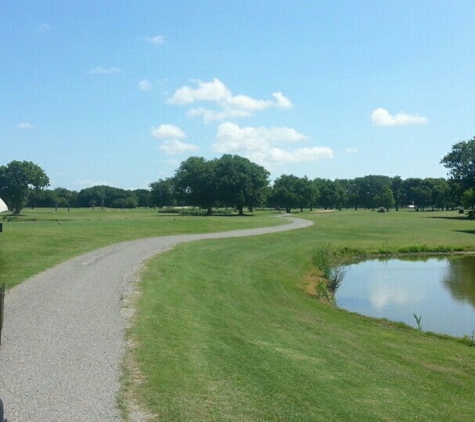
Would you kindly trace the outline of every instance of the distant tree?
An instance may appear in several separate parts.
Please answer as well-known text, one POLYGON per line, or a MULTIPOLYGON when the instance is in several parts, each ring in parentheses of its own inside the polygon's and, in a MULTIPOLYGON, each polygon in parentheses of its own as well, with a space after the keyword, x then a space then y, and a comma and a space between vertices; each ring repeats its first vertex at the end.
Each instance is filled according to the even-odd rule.
POLYGON ((431 204, 432 208, 443 209, 448 207, 450 200, 450 190, 448 182, 442 178, 427 178, 423 181, 428 187, 431 191, 431 204))
POLYGON ((0 166, 0 195, 4 200, 9 208, 13 211, 14 215, 20 214, 22 208, 25 204, 28 198, 29 189, 40 190, 49 185, 49 178, 41 167, 31 162, 25 161, 13 161, 5 166, 0 166))
POLYGON ((272 188, 271 199, 272 205, 285 208, 286 213, 290 213, 292 208, 296 208, 299 204, 298 189, 297 185, 298 185, 299 178, 293 175, 282 175, 274 181, 272 188))
POLYGON ((377 202, 387 193, 387 189, 391 189, 392 181, 388 176, 376 175, 369 175, 367 176, 354 179, 358 187, 359 204, 366 208, 374 210, 377 207, 385 206, 377 202))
POLYGON ((383 192, 381 192, 375 197, 375 201, 378 203, 388 211, 389 211, 390 208, 394 206, 395 202, 393 194, 393 192, 390 188, 386 188, 383 192))
POLYGON ((67 207, 69 212, 71 207, 75 205, 75 202, 77 198, 78 193, 76 191, 72 191, 64 188, 59 187, 59 188, 54 189, 55 194, 58 202, 58 206, 65 207, 67 207))
POLYGON ((420 178, 407 178, 404 182, 405 189, 407 193, 406 194, 410 201, 410 203, 414 204, 416 211, 422 210, 423 211, 429 206, 431 206, 432 198, 432 191, 430 183, 420 178))
POLYGON ((165 179, 161 179, 156 182, 151 183, 150 186, 151 190, 150 195, 150 201, 153 206, 157 206, 161 208, 165 206, 171 206, 176 205, 175 182, 175 178, 169 178, 165 179))
POLYGON ((334 182, 328 179, 316 178, 313 182, 317 189, 319 193, 318 201, 318 205, 322 207, 326 210, 335 206, 335 191, 334 182))
POLYGON ((136 207, 138 203, 138 198, 132 191, 103 185, 99 185, 83 189, 77 194, 77 206, 82 207, 86 207, 91 206, 93 210, 96 205, 100 205, 103 210, 104 207, 117 208, 121 208, 125 206, 123 205, 128 198, 133 198, 128 203, 128 207, 136 207), (125 201, 116 201, 120 199, 125 201), (135 206, 131 205, 135 203, 135 206))
POLYGON ((151 191, 146 189, 137 189, 132 191, 133 194, 137 197, 138 201, 138 207, 150 207, 151 205, 151 191))
POLYGON ((39 190, 30 188, 29 187, 27 201, 25 206, 32 208, 41 207, 55 207, 58 200, 54 190, 44 189, 39 190))
POLYGON ((334 202, 334 207, 341 211, 342 208, 347 201, 345 189, 344 188, 340 181, 338 179, 333 182, 333 188, 334 196, 333 194, 334 202))
POLYGON ((302 178, 298 178, 296 187, 298 207, 302 213, 304 207, 309 207, 311 208, 317 196, 318 192, 316 185, 305 176, 302 178))
POLYGON ((403 181, 400 176, 396 176, 392 178, 391 184, 392 194, 393 192, 394 203, 396 211, 399 211, 400 206, 405 204, 406 199, 404 195, 403 182, 403 181))
POLYGON ((344 202, 343 200, 343 205, 348 208, 349 207, 353 207, 356 212, 358 209, 359 203, 358 190, 357 185, 354 180, 350 179, 336 179, 344 192, 343 196, 344 202))

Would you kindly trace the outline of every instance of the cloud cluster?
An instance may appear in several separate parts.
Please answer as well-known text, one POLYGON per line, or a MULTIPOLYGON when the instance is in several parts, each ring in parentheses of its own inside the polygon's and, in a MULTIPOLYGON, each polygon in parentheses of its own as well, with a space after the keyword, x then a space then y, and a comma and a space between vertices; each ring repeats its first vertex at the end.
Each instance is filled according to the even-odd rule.
POLYGON ((234 95, 219 79, 215 78, 211 82, 196 81, 196 87, 184 86, 180 88, 169 98, 168 103, 176 105, 187 105, 202 102, 209 102, 214 103, 217 109, 199 108, 191 108, 187 114, 191 117, 202 117, 204 121, 208 123, 212 121, 222 120, 231 118, 244 117, 250 116, 256 112, 271 108, 290 109, 293 103, 280 92, 276 92, 272 94, 273 100, 260 100, 244 95, 234 95))
POLYGON ((266 128, 262 127, 245 127, 241 128, 236 124, 227 122, 219 125, 215 142, 212 147, 215 152, 222 153, 229 153, 242 155, 264 166, 272 166, 278 164, 309 162, 316 161, 322 159, 328 159, 333 157, 333 153, 331 149, 327 147, 310 147, 288 150, 281 147, 277 147, 276 144, 292 144, 309 139, 304 135, 291 128, 281 127, 266 128))
POLYGON ((152 127, 151 131, 151 135, 158 139, 162 140, 162 144, 158 147, 168 155, 177 155, 194 151, 200 149, 195 145, 184 142, 180 140, 186 138, 186 134, 178 127, 173 125, 167 124, 163 124, 157 127, 152 127))
MULTIPOLYGON (((278 165, 311 162, 323 159, 330 159, 334 156, 332 150, 327 147, 309 146, 301 148, 295 147, 298 143, 311 141, 307 136, 290 127, 241 127, 228 120, 250 116, 267 109, 291 109, 293 105, 290 99, 281 92, 273 92, 271 99, 263 100, 254 98, 244 94, 234 95, 220 79, 215 78, 208 82, 196 81, 194 87, 184 86, 176 90, 172 96, 167 100, 168 104, 186 106, 201 103, 211 104, 213 108, 206 107, 195 107, 188 110, 187 115, 191 117, 202 117, 205 123, 226 120, 218 125, 215 141, 211 148, 215 153, 226 154, 238 154, 264 166, 271 167, 278 165)), ((199 148, 195 145, 182 142, 187 135, 175 125, 163 124, 151 129, 151 135, 163 141, 159 148, 168 155, 189 153, 199 148)))
POLYGON ((427 124, 429 120, 425 117, 417 116, 410 115, 403 112, 400 112, 392 116, 386 109, 382 108, 377 108, 372 112, 371 117, 373 123, 377 126, 401 126, 410 125, 427 124))

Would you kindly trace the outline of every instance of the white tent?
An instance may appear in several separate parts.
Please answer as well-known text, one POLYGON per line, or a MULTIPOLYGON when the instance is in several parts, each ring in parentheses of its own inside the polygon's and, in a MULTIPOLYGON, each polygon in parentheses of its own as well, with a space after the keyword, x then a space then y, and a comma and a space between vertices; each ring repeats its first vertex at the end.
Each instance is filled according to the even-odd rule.
POLYGON ((8 209, 8 208, 3 200, 0 197, 0 212, 7 211, 8 209))

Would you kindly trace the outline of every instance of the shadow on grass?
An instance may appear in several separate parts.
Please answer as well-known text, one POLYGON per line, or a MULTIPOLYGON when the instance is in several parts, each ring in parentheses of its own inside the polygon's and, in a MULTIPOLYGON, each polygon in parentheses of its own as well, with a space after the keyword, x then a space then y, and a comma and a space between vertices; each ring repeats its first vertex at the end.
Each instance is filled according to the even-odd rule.
POLYGON ((202 218, 211 217, 224 217, 228 218, 237 217, 253 217, 256 215, 254 214, 249 214, 243 213, 245 214, 240 215, 236 213, 216 213, 209 214, 203 213, 198 214, 188 213, 190 214, 184 213, 158 213, 157 216, 160 217, 177 217, 175 218, 182 217, 204 217, 202 218))
POLYGON ((454 232, 457 232, 462 233, 475 235, 475 230, 454 230, 454 232))
POLYGON ((425 217, 423 218, 440 219, 452 220, 467 221, 474 221, 467 218, 469 217, 463 216, 458 216, 458 215, 456 216, 437 216, 425 217))

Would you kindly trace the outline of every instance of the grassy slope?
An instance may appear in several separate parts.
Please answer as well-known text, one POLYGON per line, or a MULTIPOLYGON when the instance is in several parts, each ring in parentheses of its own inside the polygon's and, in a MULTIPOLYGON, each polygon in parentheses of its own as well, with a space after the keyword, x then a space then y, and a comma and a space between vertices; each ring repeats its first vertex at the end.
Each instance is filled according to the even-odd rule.
POLYGON ((192 217, 159 215, 154 209, 120 210, 107 210, 103 212, 97 206, 94 212, 89 209, 73 209, 69 212, 63 209, 56 213, 51 209, 24 210, 23 215, 16 220, 8 222, 0 220, 3 224, 3 233, 0 233, 0 285, 6 283, 7 287, 11 287, 29 277, 79 254, 118 242, 147 237, 189 233, 199 233, 257 227, 281 224, 278 219, 268 219, 268 214, 254 216, 247 218, 216 216, 210 217, 192 217))
POLYGON ((159 420, 236 420, 314 421, 319 420, 470 420, 473 415, 473 392, 475 388, 475 349, 449 339, 444 340, 393 324, 362 317, 332 308, 305 295, 303 281, 309 269, 312 251, 321 240, 338 246, 373 252, 420 244, 436 249, 445 246, 473 250, 473 222, 457 219, 455 214, 439 213, 391 213, 382 215, 364 211, 322 214, 303 214, 316 222, 313 228, 298 231, 252 238, 202 242, 183 245, 150 261, 142 280, 138 314, 129 335, 138 346, 130 353, 141 373, 127 370, 125 395, 134 398, 159 420))

